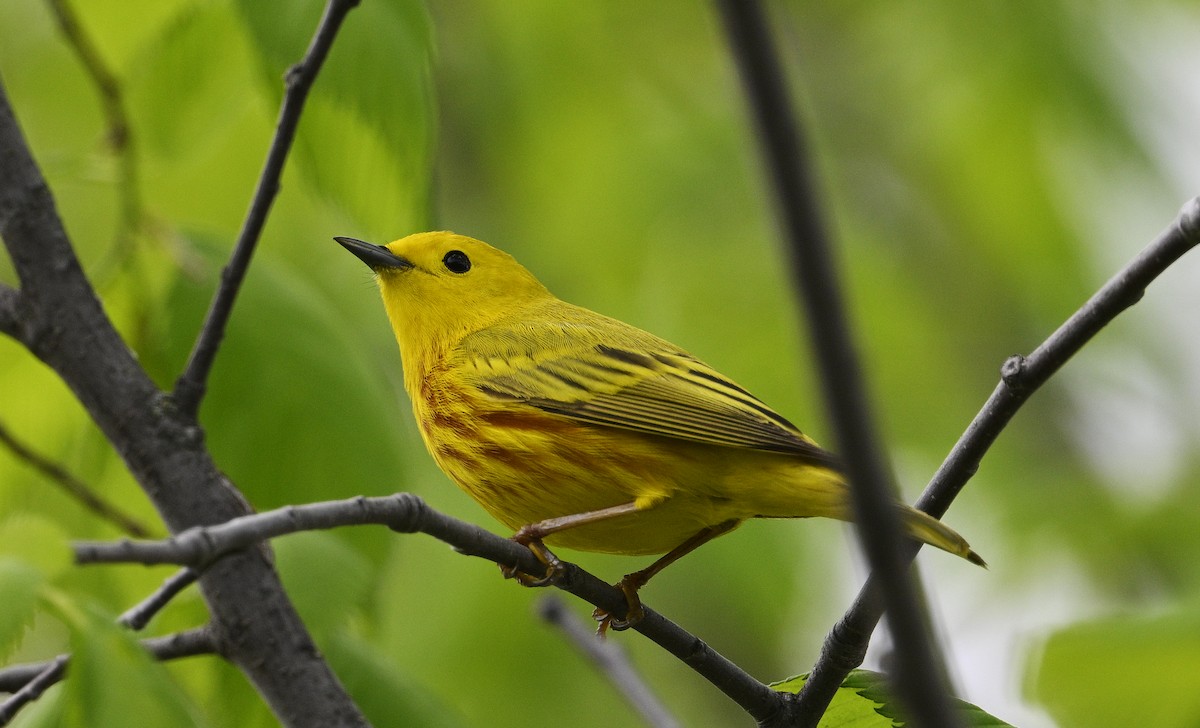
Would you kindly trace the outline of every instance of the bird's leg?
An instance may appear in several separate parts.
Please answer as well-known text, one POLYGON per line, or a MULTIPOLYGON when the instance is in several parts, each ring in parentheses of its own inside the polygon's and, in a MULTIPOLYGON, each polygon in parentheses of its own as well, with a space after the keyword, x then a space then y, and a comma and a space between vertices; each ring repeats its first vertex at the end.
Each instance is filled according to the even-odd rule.
POLYGON ((505 578, 514 578, 523 586, 538 587, 552 584, 561 578, 564 568, 562 562, 544 544, 542 539, 555 533, 571 528, 644 510, 647 506, 639 501, 627 503, 587 512, 552 518, 523 526, 511 538, 515 541, 529 548, 534 554, 547 568, 545 575, 537 577, 519 571, 515 566, 500 565, 501 571, 505 578))
POLYGON ((625 575, 615 586, 625 594, 627 606, 625 619, 618 620, 605 610, 598 608, 593 612, 593 618, 598 622, 597 635, 603 637, 609 628, 615 631, 622 631, 635 625, 643 619, 645 614, 638 592, 650 579, 668 566, 705 543, 732 530, 741 522, 737 520, 730 520, 703 529, 663 556, 644 569, 625 575))

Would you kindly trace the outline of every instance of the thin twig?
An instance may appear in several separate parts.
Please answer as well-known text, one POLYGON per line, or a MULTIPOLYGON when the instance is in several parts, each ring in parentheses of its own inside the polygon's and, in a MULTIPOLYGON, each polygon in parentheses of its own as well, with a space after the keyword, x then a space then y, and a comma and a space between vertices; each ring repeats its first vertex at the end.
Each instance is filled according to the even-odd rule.
MULTIPOLYGON (((0 692, 12 692, 11 696, 0 705, 0 726, 7 725, 24 706, 37 699, 44 691, 58 682, 65 676, 70 657, 65 654, 45 662, 11 666, 0 670, 0 692)), ((164 636, 141 640, 142 647, 158 661, 166 661, 218 652, 216 642, 210 629, 206 626, 164 636)))
POLYGON ((4 423, 0 421, 0 443, 7 447, 17 458, 27 463, 99 517, 108 521, 129 535, 140 538, 150 537, 151 533, 150 529, 115 505, 109 503, 96 493, 85 483, 48 458, 36 452, 13 436, 4 423))
MULTIPOLYGON (((5 680, 17 681, 20 686, 0 707, 0 726, 4 726, 26 705, 38 699, 47 689, 61 680, 65 674, 69 656, 59 655, 48 663, 33 666, 27 665, 0 671, 0 689, 4 688, 5 680), (20 677, 32 671, 34 675, 25 681, 19 681, 20 677)), ((154 593, 119 617, 116 623, 137 632, 179 592, 198 579, 199 571, 186 567, 168 579, 154 593)), ((206 628, 157 639, 156 648, 174 657, 212 651, 212 633, 206 628)))
POLYGON ((359 0, 329 0, 321 20, 303 59, 287 71, 285 81, 286 89, 274 137, 255 191, 253 199, 232 254, 222 273, 221 280, 184 372, 176 382, 174 393, 176 406, 185 416, 195 419, 206 390, 208 377, 220 346, 236 299, 279 186, 282 170, 293 141, 306 98, 326 57, 341 24, 348 12, 358 5, 359 0))
POLYGON ((48 4, 61 32, 95 86, 101 99, 107 126, 106 141, 117 159, 118 167, 117 187, 120 211, 113 256, 118 262, 132 247, 133 236, 142 223, 144 214, 139 185, 136 146, 129 117, 126 111, 120 82, 103 59, 91 38, 85 31, 67 0, 48 0, 48 4))
POLYGON ((179 593, 198 580, 201 572, 191 567, 184 567, 167 579, 155 592, 138 604, 124 612, 118 619, 118 623, 134 631, 139 631, 145 627, 151 619, 179 593))
POLYGON ((651 691, 631 664, 625 652, 616 642, 597 638, 590 626, 574 618, 560 599, 549 594, 536 603, 537 613, 543 620, 559 629, 569 642, 589 660, 613 685, 648 725, 654 728, 678 728, 679 723, 651 691))
MULTIPOLYGON (((943 516, 955 497, 976 472, 985 454, 1028 398, 1115 317, 1141 299, 1148 285, 1190 249, 1200 244, 1200 196, 1186 203, 1173 223, 1109 281, 1027 357, 1014 356, 1005 362, 997 387, 959 439, 916 503, 916 507, 937 517, 943 516)), ((852 605, 827 636, 821 654, 798 698, 826 705, 849 671, 861 664, 871 633, 881 616, 878 581, 873 573, 852 605)), ((920 545, 907 545, 903 556, 911 561, 920 545)))
POLYGON ((67 655, 60 655, 53 660, 31 679, 0 705, 0 726, 6 726, 25 705, 35 701, 48 689, 59 681, 65 673, 68 660, 67 655))
MULTIPOLYGON (((241 517, 213 526, 189 529, 171 538, 157 541, 79 542, 73 543, 77 564, 110 563, 176 564, 205 569, 223 556, 270 538, 300 531, 369 524, 383 525, 402 533, 421 532, 448 543, 459 552, 534 573, 545 568, 527 548, 474 525, 437 512, 411 493, 398 493, 390 496, 370 498, 365 497, 295 506, 241 517)), ((672 654, 713 684, 759 721, 779 713, 784 699, 684 629, 647 607, 646 617, 633 628, 672 654)), ((627 606, 624 593, 575 565, 566 563, 564 574, 556 586, 616 616, 622 617, 627 606)))
MULTIPOLYGON (((752 0, 720 0, 718 4, 753 112, 791 252, 794 279, 804 307, 821 378, 826 408, 830 413, 838 447, 848 475, 858 536, 874 573, 879 574, 890 625, 896 644, 897 668, 892 674, 898 697, 916 721, 928 728, 957 725, 945 687, 945 668, 932 644, 927 615, 921 610, 910 575, 900 555, 904 538, 894 506, 895 491, 872 419, 838 281, 831 242, 823 224, 815 184, 801 130, 790 103, 782 71, 761 7, 752 0)), ((803 716, 808 725, 815 725, 827 706, 803 716)))
POLYGON ((65 0, 47 0, 53 15, 69 45, 75 52, 85 70, 92 79, 101 97, 108 126, 108 142, 115 149, 120 150, 127 142, 129 130, 128 118, 124 110, 120 85, 116 77, 104 62, 91 39, 83 30, 73 10, 65 0))

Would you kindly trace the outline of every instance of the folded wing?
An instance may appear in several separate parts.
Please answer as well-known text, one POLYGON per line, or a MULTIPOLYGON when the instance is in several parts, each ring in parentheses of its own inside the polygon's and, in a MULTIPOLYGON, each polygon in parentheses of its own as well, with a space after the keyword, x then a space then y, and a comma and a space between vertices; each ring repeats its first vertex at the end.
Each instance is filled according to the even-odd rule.
POLYGON ((838 469, 837 459, 801 433, 797 428, 744 389, 694 357, 663 340, 619 322, 579 309, 582 320, 508 327, 502 336, 487 330, 467 337, 459 349, 457 366, 463 367, 467 379, 488 397, 520 403, 581 422, 713 445, 785 453, 818 465, 838 469), (586 320, 594 316, 602 325, 586 320))

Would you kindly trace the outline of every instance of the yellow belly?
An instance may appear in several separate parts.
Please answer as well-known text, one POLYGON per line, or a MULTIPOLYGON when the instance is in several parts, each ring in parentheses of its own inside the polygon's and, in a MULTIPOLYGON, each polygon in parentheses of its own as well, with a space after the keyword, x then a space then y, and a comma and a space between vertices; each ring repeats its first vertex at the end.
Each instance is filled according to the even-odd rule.
POLYGON ((640 498, 666 498, 662 504, 649 510, 569 529, 546 538, 549 544, 609 553, 646 554, 666 552, 703 528, 728 519, 715 503, 708 503, 681 490, 663 453, 657 452, 626 433, 581 425, 554 415, 532 413, 527 417, 498 416, 473 428, 430 428, 426 433, 427 445, 441 469, 500 522, 513 529, 550 518, 593 511, 632 502, 640 498))
POLYGON ((837 476, 782 455, 707 445, 582 423, 517 403, 497 403, 463 398, 467 396, 441 389, 420 399, 415 409, 427 447, 442 470, 498 520, 512 529, 554 517, 588 512, 645 499, 658 502, 653 508, 558 532, 546 539, 548 544, 590 551, 626 554, 655 554, 667 552, 704 528, 725 522, 759 516, 841 515, 845 493, 837 476), (811 494, 796 489, 796 475, 802 470, 813 471, 811 494))

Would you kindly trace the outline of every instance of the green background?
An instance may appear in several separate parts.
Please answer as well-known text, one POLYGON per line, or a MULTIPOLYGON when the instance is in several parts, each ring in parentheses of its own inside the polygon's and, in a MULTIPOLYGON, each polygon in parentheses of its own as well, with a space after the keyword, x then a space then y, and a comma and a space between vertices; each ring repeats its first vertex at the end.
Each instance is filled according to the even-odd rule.
MULTIPOLYGON (((213 455, 257 508, 412 490, 443 511, 505 533, 436 469, 420 444, 401 385, 401 364, 368 271, 330 240, 336 234, 383 242, 423 229, 453 229, 509 250, 560 296, 673 339, 747 387, 822 442, 830 438, 741 93, 713 10, 705 3, 366 0, 349 17, 308 104, 283 185, 237 306, 201 414, 213 455)), ((1005 356, 1030 351, 1200 191, 1199 13, 1194 3, 941 2, 771 3, 770 11, 807 129, 881 428, 906 498, 914 498, 992 389, 1005 356)), ((935 552, 918 561, 962 697, 1015 725, 1195 725, 1200 719, 1200 486, 1200 266, 1194 253, 1174 267, 1019 413, 946 518, 992 565, 987 572, 935 552)), ((0 2, 0 74, 83 262, 128 343, 163 388, 179 374, 248 203, 274 127, 284 70, 302 54, 321 10, 317 0, 76 0, 80 21, 120 84, 133 135, 125 157, 107 145, 100 99, 41 1, 0 2)), ((285 538, 275 544, 290 591, 333 666, 376 725, 491 726, 632 724, 634 719, 609 686, 533 611, 540 594, 502 581, 494 565, 461 557, 432 539, 367 528, 285 538)), ((25 713, 17 724, 103 724, 153 702, 158 725, 258 726, 274 722, 239 673, 214 658, 194 658, 151 671, 105 622, 146 595, 170 572, 139 567, 70 567, 64 541, 120 535, 0 448, 0 587, 13 606, 0 624, 0 649, 8 662, 41 659, 69 648, 81 654, 77 675, 25 713)), ((864 575, 850 532, 838 523, 754 522, 670 568, 643 593, 647 601, 766 682, 805 671, 864 575)), ((153 510, 86 414, 53 374, 13 341, 0 338, 0 422, 127 510, 153 524, 153 510)), ((750 725, 749 718, 686 668, 635 634, 615 637, 684 725, 750 725)), ((153 635, 202 624, 205 611, 193 589, 150 624, 153 635)), ((564 553, 607 579, 641 567, 643 560, 564 553)), ((0 255, 0 281, 16 284, 8 259, 0 255)))

